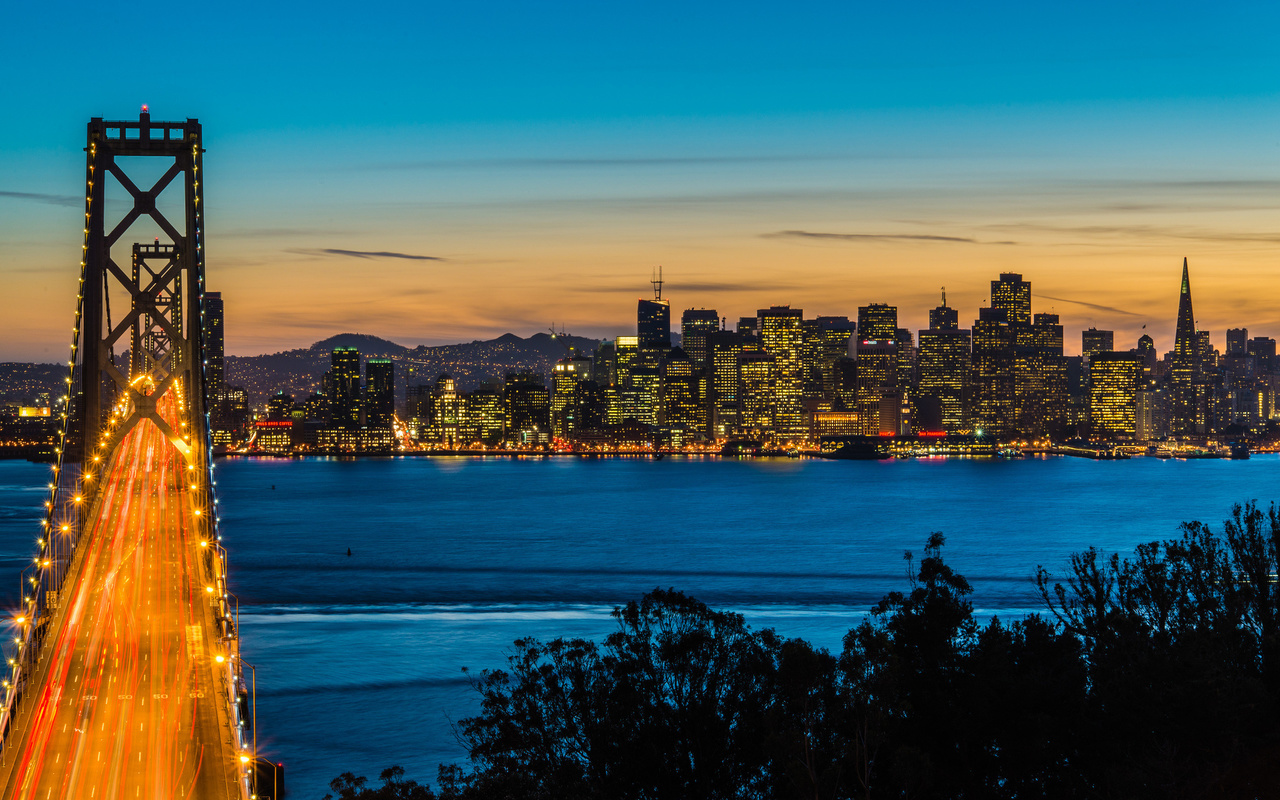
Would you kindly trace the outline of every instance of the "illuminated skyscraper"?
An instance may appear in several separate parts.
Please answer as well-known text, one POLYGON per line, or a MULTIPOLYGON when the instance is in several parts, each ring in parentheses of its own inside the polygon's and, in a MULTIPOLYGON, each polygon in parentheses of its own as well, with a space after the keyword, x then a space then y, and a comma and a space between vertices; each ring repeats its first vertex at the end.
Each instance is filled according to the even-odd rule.
POLYGON ((429 439, 454 447, 469 443, 464 440, 465 418, 463 398, 458 392, 455 380, 445 372, 438 377, 432 395, 432 416, 430 422, 429 439))
POLYGON ((366 425, 371 428, 391 428, 395 405, 394 364, 389 358, 368 358, 365 367, 366 379, 365 383, 366 425))
POLYGON ((703 371, 708 368, 709 353, 707 344, 708 336, 720 329, 720 319, 715 309, 687 309, 682 313, 681 328, 681 347, 685 352, 695 372, 703 371))
POLYGON ((1003 311, 1009 325, 1030 325, 1032 321, 1031 316, 1031 294, 1030 283, 1022 280, 1022 275, 1017 273, 1001 273, 999 280, 991 282, 991 308, 1003 311))
POLYGON ((215 399, 224 391, 225 383, 224 326, 224 307, 220 292, 205 292, 204 297, 204 308, 203 331, 206 363, 204 367, 206 393, 211 400, 215 399))
POLYGON ((662 300, 648 300, 640 299, 638 305, 637 329, 640 349, 668 350, 671 346, 670 313, 669 301, 662 300))
POLYGON ((897 310, 895 306, 879 303, 874 303, 859 309, 857 328, 859 342, 882 342, 895 340, 898 329, 897 310))
POLYGON ((823 316, 817 318, 821 340, 821 386, 823 395, 828 398, 836 397, 838 380, 836 365, 839 360, 850 357, 852 344, 855 348, 856 323, 845 316, 823 316))
POLYGON ((808 434, 808 427, 802 403, 803 391, 802 351, 803 339, 802 325, 803 311, 785 306, 775 306, 768 309, 760 309, 757 314, 761 348, 774 357, 773 380, 775 399, 773 403, 775 431, 778 437, 786 439, 802 439, 808 434))
POLYGON ((639 349, 639 338, 634 336, 616 336, 614 346, 614 378, 616 385, 622 388, 629 386, 632 368, 639 349))
POLYGON ((864 435, 879 435, 883 429, 881 414, 886 392, 898 393, 900 369, 897 337, 898 331, 896 307, 877 303, 859 308, 855 354, 856 362, 857 402, 856 410, 864 435))
POLYGON ((981 308, 973 327, 972 335, 973 385, 971 415, 974 430, 996 439, 1008 439, 1015 431, 1015 328, 1011 327, 1003 310, 992 308, 981 308))
POLYGON ((331 427, 351 431, 358 430, 361 426, 361 355, 356 347, 339 347, 332 350, 329 384, 331 427))
POLYGON ((705 433, 706 414, 699 389, 700 383, 690 360, 682 348, 677 347, 672 350, 664 362, 662 370, 662 383, 660 423, 668 428, 684 432, 684 438, 705 433))
POLYGON ((1143 369, 1142 356, 1132 351, 1104 351, 1095 353, 1091 360, 1091 380, 1089 390, 1089 416, 1092 435, 1103 438, 1133 438, 1137 431, 1137 393, 1143 369))
POLYGON ((489 446, 498 445, 503 439, 506 432, 506 414, 501 392, 494 387, 477 389, 465 396, 463 405, 466 437, 489 446))
POLYGON ((1184 258, 1174 345, 1170 368, 1171 401, 1170 432, 1182 435, 1206 433, 1206 416, 1205 391, 1202 383, 1204 355, 1201 339, 1197 336, 1189 282, 1188 261, 1184 258))
POLYGON ((1101 330, 1092 328, 1082 331, 1082 354, 1084 358, 1086 367, 1092 354, 1099 352, 1114 351, 1114 332, 1109 330, 1101 330))
POLYGON ((1031 325, 1022 327, 1015 335, 1025 339, 1016 349, 1015 380, 1017 430, 1021 435, 1033 438, 1060 433, 1068 424, 1067 362, 1063 350, 1063 329, 1057 314, 1036 314, 1031 325))
POLYGON ((531 372, 507 374, 503 387, 503 400, 507 416, 507 439, 518 444, 539 444, 548 440, 550 433, 550 393, 543 383, 542 377, 531 372))
POLYGON ((971 362, 970 331, 958 329, 958 312, 947 305, 944 291, 941 305, 930 311, 930 328, 919 332, 918 370, 919 374, 917 406, 918 423, 923 430, 943 430, 949 433, 957 433, 968 430, 966 404, 971 362))
POLYGON ((762 437, 768 436, 775 428, 775 391, 774 387, 775 367, 775 357, 767 352, 742 352, 739 362, 739 404, 741 420, 740 426, 743 432, 753 436, 762 437))
POLYGON ((710 404, 711 412, 709 422, 710 435, 717 438, 727 437, 736 430, 739 420, 739 385, 738 364, 742 351, 743 336, 737 332, 719 331, 710 335, 708 340, 710 352, 711 372, 709 380, 710 404))
POLYGON ((575 417, 571 412, 566 415, 566 410, 574 401, 579 383, 590 381, 592 376, 592 360, 582 356, 569 356, 557 361, 553 368, 552 378, 553 382, 551 402, 552 429, 555 436, 565 438, 573 431, 575 417))

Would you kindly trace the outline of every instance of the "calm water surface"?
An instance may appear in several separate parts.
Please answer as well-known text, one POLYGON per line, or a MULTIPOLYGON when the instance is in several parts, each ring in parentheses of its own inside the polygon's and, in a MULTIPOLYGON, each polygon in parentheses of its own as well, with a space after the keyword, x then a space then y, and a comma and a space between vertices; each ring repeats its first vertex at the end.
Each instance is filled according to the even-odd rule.
MULTIPOLYGON (((786 460, 510 459, 225 460, 216 465, 224 541, 230 553, 232 588, 241 600, 244 655, 257 665, 262 750, 285 763, 292 797, 319 800, 332 776, 347 769, 371 776, 395 762, 421 781, 434 778, 436 763, 462 757, 449 726, 477 707, 461 668, 500 667, 512 641, 522 636, 600 636, 613 629, 609 608, 659 586, 679 588, 713 605, 741 610, 752 623, 836 649, 844 632, 887 590, 904 586, 903 551, 920 549, 932 530, 947 534, 946 558, 975 584, 975 603, 984 613, 1019 614, 1038 609, 1031 578, 1038 563, 1059 571, 1070 553, 1090 545, 1127 553, 1139 542, 1174 536, 1181 520, 1221 521, 1235 501, 1279 498, 1280 455, 1244 461, 1093 461, 1065 458, 1010 461, 929 460, 876 462, 786 460)), ((48 465, 0 461, 0 595, 11 607, 35 537, 48 465)))

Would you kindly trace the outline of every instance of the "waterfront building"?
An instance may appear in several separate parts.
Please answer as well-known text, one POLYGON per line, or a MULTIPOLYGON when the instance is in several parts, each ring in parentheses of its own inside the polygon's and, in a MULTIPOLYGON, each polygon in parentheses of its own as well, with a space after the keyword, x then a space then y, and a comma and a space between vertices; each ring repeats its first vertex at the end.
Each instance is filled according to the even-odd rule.
POLYGON ((503 384, 502 397, 507 417, 507 440, 519 445, 536 445, 548 443, 550 436, 550 393, 544 384, 542 377, 531 372, 507 373, 503 384))
POLYGON ((917 409, 917 421, 921 430, 941 430, 950 433, 968 432, 966 407, 971 361, 970 331, 958 328, 958 312, 947 305, 944 291, 941 305, 930 311, 930 329, 919 331, 917 409))
POLYGON ((501 390, 491 385, 471 392, 464 397, 463 410, 467 437, 486 446, 494 446, 500 444, 505 437, 507 416, 501 390))
POLYGON ((1015 329, 1009 325, 1004 309, 981 308, 972 328, 972 387, 971 420, 975 432, 999 440, 1011 438, 1015 429, 1015 329))
POLYGON ((283 454, 292 452, 294 443, 293 423, 291 419, 270 418, 259 420, 255 424, 256 433, 255 440, 256 447, 263 452, 283 454))
POLYGON ((799 309, 792 309, 788 306, 775 306, 768 309, 762 309, 757 312, 760 347, 773 357, 773 397, 774 430, 780 439, 801 439, 806 436, 808 427, 802 403, 804 384, 801 356, 803 341, 802 321, 804 313, 799 309))
POLYGON ((1059 434, 1068 426, 1068 409, 1067 362, 1064 354, 1063 329, 1057 314, 1038 313, 1029 326, 1021 326, 1015 335, 1023 340, 1016 346, 1015 361, 1015 402, 1016 428, 1021 435, 1034 438, 1059 434))
POLYGON ((1131 439, 1137 435, 1137 396, 1143 367, 1142 356, 1132 351, 1102 351, 1092 354, 1089 393, 1089 414, 1091 434, 1096 438, 1114 439, 1118 438, 1131 439))
POLYGON ((662 372, 661 408, 659 423, 666 428, 683 432, 682 440, 705 434, 705 405, 700 391, 701 385, 690 358, 682 348, 678 347, 671 350, 664 362, 662 372))
POLYGON ((452 448, 464 444, 464 435, 465 419, 463 398, 458 391, 455 379, 449 373, 442 373, 437 379, 432 391, 431 412, 427 434, 427 440, 444 444, 452 448))
POLYGON ((709 366, 709 358, 708 337, 720 329, 720 319, 715 309, 688 309, 683 312, 681 322, 681 346, 696 373, 707 370, 709 366))
POLYGON ((573 403, 577 390, 578 384, 591 380, 592 372, 591 360, 584 356, 571 355, 557 361, 553 367, 551 409, 553 435, 562 438, 567 438, 573 426, 574 413, 567 415, 564 410, 573 403))
MULTIPOLYGON (((885 392, 893 392, 896 398, 898 371, 898 353, 896 340, 858 341, 854 374, 856 383, 856 403, 854 409, 859 418, 863 435, 878 436, 883 430, 881 415, 885 392)), ((893 412, 892 417, 896 421, 900 412, 893 412)))
MULTIPOLYGON (((882 432, 881 411, 886 391, 897 392, 901 369, 898 347, 897 307, 882 303, 875 303, 859 308, 855 353, 857 394, 855 407, 864 435, 878 435, 882 432)), ((901 413, 896 411, 892 416, 896 419, 901 413)))

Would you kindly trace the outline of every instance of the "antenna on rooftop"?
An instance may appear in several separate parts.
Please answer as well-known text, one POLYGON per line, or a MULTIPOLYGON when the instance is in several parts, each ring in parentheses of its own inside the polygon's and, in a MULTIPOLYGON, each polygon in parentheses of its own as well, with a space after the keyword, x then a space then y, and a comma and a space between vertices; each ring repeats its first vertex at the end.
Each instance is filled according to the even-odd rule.
POLYGON ((650 280, 654 287, 655 301, 661 301, 662 287, 664 282, 662 276, 662 267, 660 264, 656 269, 656 277, 650 280))
POLYGON ((945 307, 947 306, 945 285, 942 288, 942 306, 945 307))

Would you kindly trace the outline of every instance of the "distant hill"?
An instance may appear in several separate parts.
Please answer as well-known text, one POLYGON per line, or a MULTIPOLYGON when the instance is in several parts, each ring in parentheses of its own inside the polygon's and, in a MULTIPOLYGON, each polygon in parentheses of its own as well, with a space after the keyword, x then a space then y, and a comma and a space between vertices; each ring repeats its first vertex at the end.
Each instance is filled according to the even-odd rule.
MULTIPOLYGON (((226 361, 227 385, 244 387, 255 405, 281 389, 299 400, 320 389, 321 378, 330 366, 330 352, 336 347, 356 347, 363 356, 390 357, 396 365, 397 397, 403 398, 406 385, 431 384, 442 372, 451 374, 465 392, 503 377, 507 372, 526 370, 549 376, 555 361, 564 356, 566 344, 590 354, 600 341, 576 336, 553 337, 543 332, 524 339, 510 332, 495 339, 440 346, 411 348, 369 334, 341 333, 304 348, 251 357, 227 356, 226 361)), ((0 363, 0 402, 31 402, 42 392, 62 394, 67 370, 62 364, 0 363)))
POLYGON ((228 385, 245 387, 252 403, 259 403, 277 391, 284 391, 299 399, 319 390, 322 376, 329 369, 331 349, 354 346, 365 356, 389 357, 396 365, 397 396, 403 398, 406 385, 432 384, 440 373, 450 373, 465 392, 491 381, 500 380, 509 371, 530 370, 548 376, 555 361, 565 355, 564 343, 589 353, 599 344, 598 340, 572 336, 554 337, 542 332, 524 339, 510 332, 495 339, 441 346, 409 348, 377 337, 346 332, 318 342, 308 348, 252 357, 227 356, 226 363, 228 385))
POLYGON ((65 364, 10 362, 2 362, 0 366, 0 402, 26 404, 35 402, 37 395, 48 392, 53 400, 65 394, 67 368, 65 364))

